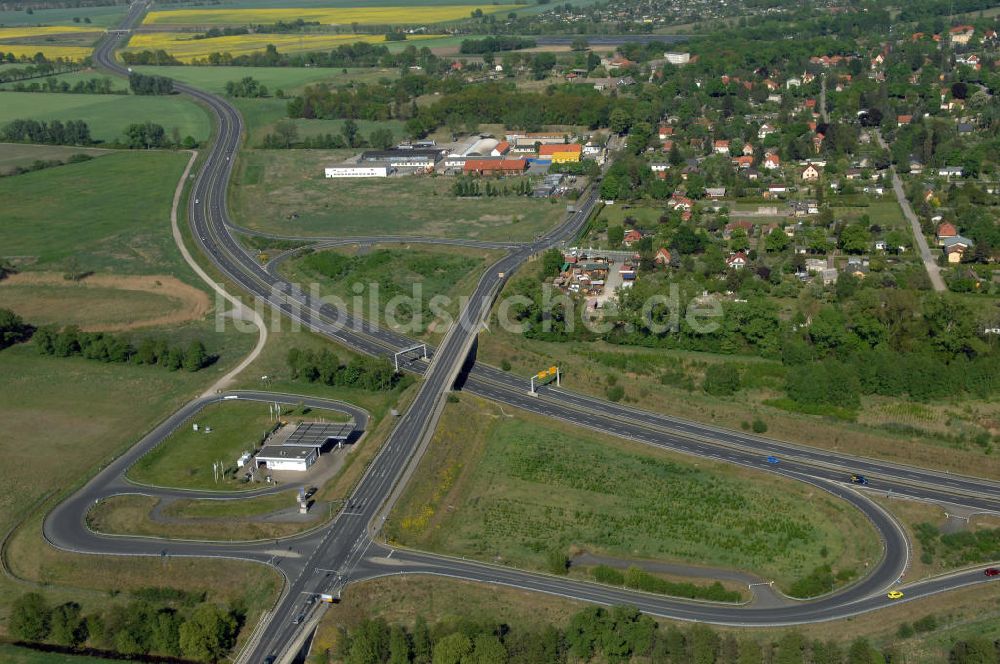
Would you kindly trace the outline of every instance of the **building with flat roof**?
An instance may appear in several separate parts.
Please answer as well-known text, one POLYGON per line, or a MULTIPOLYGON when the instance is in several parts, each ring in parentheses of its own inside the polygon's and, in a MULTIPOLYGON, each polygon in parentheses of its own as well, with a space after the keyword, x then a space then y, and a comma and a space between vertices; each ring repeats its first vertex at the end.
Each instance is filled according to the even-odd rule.
POLYGON ((370 163, 368 164, 349 164, 337 165, 324 168, 325 178, 356 178, 387 177, 394 169, 389 164, 370 163))
POLYGON ((378 162, 385 163, 397 168, 432 168, 444 156, 445 150, 434 148, 411 148, 403 149, 396 148, 387 150, 375 151, 366 151, 361 154, 358 165, 364 165, 370 162, 378 162))
POLYGON ((484 159, 468 159, 463 166, 463 173, 475 175, 514 175, 524 173, 527 169, 528 164, 526 159, 484 159))
POLYGON ((304 471, 313 465, 320 455, 316 447, 305 446, 271 445, 266 445, 256 454, 256 462, 258 467, 262 464, 269 470, 281 470, 304 471))
POLYGON ((550 144, 539 146, 538 156, 544 160, 548 159, 553 163, 580 162, 582 151, 582 145, 578 144, 550 144))
POLYGON ((303 422, 297 425, 282 427, 270 438, 256 455, 256 464, 258 468, 263 464, 268 470, 282 470, 305 471, 318 460, 324 447, 331 442, 340 443, 348 441, 354 430, 354 423, 303 422))

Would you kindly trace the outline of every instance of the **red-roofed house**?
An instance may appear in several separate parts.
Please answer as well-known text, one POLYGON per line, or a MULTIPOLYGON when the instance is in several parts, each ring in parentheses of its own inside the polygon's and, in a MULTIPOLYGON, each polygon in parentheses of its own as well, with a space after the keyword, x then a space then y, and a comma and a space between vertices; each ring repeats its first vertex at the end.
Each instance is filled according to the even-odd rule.
POLYGON ((500 141, 495 148, 491 151, 491 155, 497 157, 505 156, 510 150, 511 146, 508 141, 500 141))
POLYGON ((660 248, 656 253, 654 258, 654 262, 659 265, 666 266, 670 264, 671 260, 671 254, 669 250, 665 248, 660 248))
POLYGON ((962 25, 951 28, 949 31, 950 39, 952 43, 964 45, 968 44, 974 34, 975 30, 974 26, 968 25, 962 25))
POLYGON ((739 252, 728 257, 726 260, 727 267, 731 269, 741 269, 745 268, 748 262, 747 256, 743 252, 739 252))
POLYGON ((715 154, 721 154, 728 155, 730 150, 730 140, 715 140, 713 147, 715 154))
POLYGON ((900 127, 910 124, 912 122, 913 116, 911 115, 897 115, 897 126, 900 127))
POLYGON ((668 137, 673 135, 675 130, 674 127, 667 125, 660 125, 658 132, 658 136, 661 141, 667 139, 668 137))
POLYGON ((768 170, 775 170, 781 167, 781 162, 780 157, 776 154, 769 154, 765 156, 763 164, 764 168, 768 170))
POLYGON ((544 159, 548 158, 554 163, 573 162, 579 162, 582 154, 582 145, 578 144, 551 144, 539 146, 538 156, 544 159))
POLYGON ((641 232, 635 229, 629 229, 624 235, 623 242, 623 246, 630 247, 641 240, 643 236, 641 232))
POLYGON ((740 170, 752 168, 754 160, 752 156, 741 156, 733 159, 733 162, 740 170))
POLYGON ((958 233, 956 227, 950 223, 946 222, 938 226, 936 237, 939 245, 943 245, 946 239, 957 237, 958 233))

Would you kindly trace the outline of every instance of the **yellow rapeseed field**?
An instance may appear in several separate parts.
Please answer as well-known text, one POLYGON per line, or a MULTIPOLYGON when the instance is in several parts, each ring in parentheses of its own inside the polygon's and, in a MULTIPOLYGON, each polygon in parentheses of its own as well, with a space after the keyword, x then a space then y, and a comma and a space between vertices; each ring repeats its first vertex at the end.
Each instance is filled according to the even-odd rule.
POLYGON ((17 57, 31 57, 40 52, 48 59, 52 60, 59 59, 74 61, 79 61, 91 55, 93 49, 88 47, 48 45, 42 44, 8 44, 0 43, 0 53, 12 53, 17 57))
POLYGON ((263 24, 294 20, 315 21, 325 25, 374 24, 378 25, 425 24, 456 20, 469 17, 474 10, 480 9, 486 14, 516 10, 520 5, 456 5, 450 6, 342 8, 294 8, 226 9, 189 9, 150 12, 145 19, 145 24, 173 25, 232 25, 263 24))
MULTIPOLYGON (((226 53, 236 56, 264 50, 268 44, 273 44, 279 52, 286 53, 326 50, 342 45, 361 41, 371 43, 386 43, 383 35, 306 33, 290 34, 257 34, 226 36, 204 39, 193 39, 191 33, 160 32, 156 33, 135 33, 128 43, 128 51, 163 50, 183 62, 189 63, 196 59, 203 59, 213 52, 226 53)), ((416 35, 410 37, 407 41, 435 37, 416 35)))
POLYGON ((103 29, 90 26, 86 27, 78 26, 45 26, 41 27, 0 27, 0 43, 9 39, 18 39, 36 37, 45 37, 60 34, 93 33, 104 33, 103 29))

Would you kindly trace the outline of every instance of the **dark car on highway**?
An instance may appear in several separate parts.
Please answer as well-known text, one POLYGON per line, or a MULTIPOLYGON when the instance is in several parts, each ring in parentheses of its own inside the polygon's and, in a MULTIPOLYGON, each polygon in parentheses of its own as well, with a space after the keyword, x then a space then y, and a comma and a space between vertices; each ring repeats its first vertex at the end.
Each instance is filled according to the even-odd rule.
POLYGON ((1000 569, 991 567, 985 570, 985 575, 991 577, 996 576, 1000 576, 1000 569))
POLYGON ((862 475, 856 474, 852 474, 850 479, 852 483, 859 485, 868 485, 868 480, 862 475))

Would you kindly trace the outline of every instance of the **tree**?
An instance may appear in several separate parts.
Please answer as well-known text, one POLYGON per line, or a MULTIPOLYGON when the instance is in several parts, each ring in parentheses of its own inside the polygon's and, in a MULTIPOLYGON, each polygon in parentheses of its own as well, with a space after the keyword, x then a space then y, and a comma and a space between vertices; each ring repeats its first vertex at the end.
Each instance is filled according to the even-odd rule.
POLYGON ((74 602, 68 602, 55 608, 51 615, 51 628, 49 638, 57 644, 74 647, 85 641, 87 637, 87 628, 81 614, 81 606, 74 602))
POLYGON ((0 308, 0 350, 17 343, 27 341, 31 336, 33 328, 22 320, 20 316, 8 309, 0 308))
POLYGON ((781 252, 786 250, 790 244, 790 240, 786 233, 780 229, 773 229, 768 235, 766 239, 766 252, 781 252))
POLYGON ((192 341, 184 355, 183 367, 186 371, 195 372, 206 366, 208 362, 208 356, 204 344, 199 340, 192 341))
POLYGON ((281 146, 285 148, 289 148, 298 141, 298 129, 295 122, 289 119, 282 119, 277 122, 274 129, 275 135, 279 138, 281 146))
POLYGON ((731 250, 738 252, 747 250, 749 247, 749 238, 745 229, 741 228, 737 228, 731 232, 729 243, 731 250))
POLYGON ((49 635, 52 613, 44 598, 39 593, 28 593, 21 596, 13 602, 8 620, 8 629, 11 635, 18 639, 25 641, 42 641, 49 635))
POLYGON ((448 635, 440 639, 434 646, 432 664, 461 664, 465 658, 469 655, 472 649, 472 643, 466 635, 460 632, 456 632, 448 635))
POLYGON ((859 254, 863 253, 869 249, 871 241, 870 232, 863 224, 859 223, 846 225, 840 234, 839 243, 840 248, 847 253, 852 254, 859 254))
POLYGON ((632 123, 632 119, 628 111, 621 107, 617 107, 610 112, 609 121, 609 126, 612 131, 620 135, 624 134, 628 130, 632 123))
POLYGON ((624 239, 624 226, 610 226, 607 232, 609 245, 613 248, 616 248, 621 246, 624 239))
POLYGON ((582 36, 577 36, 572 40, 571 45, 571 51, 584 51, 589 48, 589 44, 586 38, 582 36))
POLYGON ((409 664, 411 661, 411 647, 410 640, 408 636, 401 626, 397 625, 393 625, 390 630, 389 641, 389 653, 388 664, 409 664))
POLYGON ((233 646, 237 632, 237 623, 235 618, 228 612, 213 604, 204 603, 199 605, 179 628, 179 642, 182 653, 186 657, 212 663, 219 661, 233 646))
POLYGON ((358 134, 358 125, 354 120, 349 118, 344 123, 342 127, 341 132, 348 147, 356 147, 358 134))
POLYGON ((385 127, 381 127, 373 130, 369 136, 369 142, 373 148, 384 150, 391 148, 394 143, 394 137, 391 130, 385 127))
POLYGON ((559 274, 565 260, 561 251, 555 247, 546 251, 542 257, 543 273, 543 277, 553 277, 559 274))
POLYGON ((480 634, 474 640, 472 653, 462 659, 462 664, 505 664, 508 660, 508 653, 502 642, 495 635, 489 634, 480 634))

